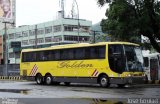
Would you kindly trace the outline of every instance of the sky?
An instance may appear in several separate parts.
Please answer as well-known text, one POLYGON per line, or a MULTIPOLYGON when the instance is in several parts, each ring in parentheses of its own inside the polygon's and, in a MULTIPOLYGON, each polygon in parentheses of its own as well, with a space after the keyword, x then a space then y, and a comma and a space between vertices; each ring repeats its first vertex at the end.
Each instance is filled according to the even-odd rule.
MULTIPOLYGON (((54 20, 58 19, 57 18, 58 13, 56 12, 60 10, 59 1, 60 0, 16 0, 16 26, 27 25, 31 25, 45 22, 54 20)), ((77 0, 77 2, 79 10, 79 17, 80 19, 84 19, 92 21, 92 25, 93 24, 100 22, 103 18, 106 18, 105 15, 106 8, 109 6, 105 5, 104 7, 99 7, 97 4, 96 0, 77 0)), ((73 0, 65 0, 65 17, 67 17, 71 14, 72 4, 73 0)), ((76 6, 75 8, 75 12, 77 12, 76 6)))

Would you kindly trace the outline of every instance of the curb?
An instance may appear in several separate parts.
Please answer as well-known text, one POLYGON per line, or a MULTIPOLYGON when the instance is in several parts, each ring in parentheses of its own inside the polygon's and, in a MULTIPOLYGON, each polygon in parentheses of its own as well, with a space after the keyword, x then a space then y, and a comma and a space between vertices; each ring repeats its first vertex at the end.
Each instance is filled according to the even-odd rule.
POLYGON ((156 81, 150 80, 149 80, 147 84, 160 84, 160 80, 154 80, 156 81))
POLYGON ((19 76, 0 76, 0 80, 14 80, 12 81, 17 80, 21 80, 23 79, 19 76))
POLYGON ((160 80, 155 80, 155 84, 160 84, 160 80))

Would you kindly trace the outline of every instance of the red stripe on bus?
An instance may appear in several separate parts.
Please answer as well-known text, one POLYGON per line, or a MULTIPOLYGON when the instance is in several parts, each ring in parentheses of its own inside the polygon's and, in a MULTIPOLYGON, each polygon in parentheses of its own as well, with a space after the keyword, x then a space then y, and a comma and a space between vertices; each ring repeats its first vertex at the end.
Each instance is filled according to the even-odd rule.
POLYGON ((95 70, 91 76, 95 75, 94 74, 97 70, 95 68, 95 70))
POLYGON ((32 72, 33 74, 34 67, 37 65, 35 64, 32 69, 29 75, 31 76, 32 72))
POLYGON ((94 76, 97 76, 98 72, 99 71, 97 71, 94 76))
POLYGON ((36 65, 33 71, 32 76, 35 76, 36 73, 38 68, 36 65))

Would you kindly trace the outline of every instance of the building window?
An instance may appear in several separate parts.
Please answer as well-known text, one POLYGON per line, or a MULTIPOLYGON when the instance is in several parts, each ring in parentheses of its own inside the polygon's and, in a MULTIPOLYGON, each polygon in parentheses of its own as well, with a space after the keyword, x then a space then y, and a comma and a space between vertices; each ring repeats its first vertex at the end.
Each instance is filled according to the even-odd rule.
POLYGON ((76 25, 65 25, 64 27, 64 31, 78 31, 78 26, 76 25))
POLYGON ((28 31, 23 31, 22 33, 23 37, 28 37, 28 31))
POLYGON ((85 26, 81 26, 83 27, 80 27, 79 31, 82 32, 89 32, 89 27, 85 26))
POLYGON ((61 25, 57 25, 59 26, 53 26, 54 32, 59 32, 63 29, 61 29, 61 25))
POLYGON ((45 40, 46 44, 48 42, 52 42, 52 37, 46 37, 45 40))
POLYGON ((52 41, 54 42, 58 42, 62 41, 62 36, 55 36, 52 41))
POLYGON ((14 53, 9 53, 9 58, 14 58, 14 53))
MULTIPOLYGON (((64 36, 64 40, 67 41, 78 41, 78 36, 64 36)), ((88 42, 90 38, 89 36, 79 36, 79 41, 84 42, 88 42)))
POLYGON ((38 43, 44 43, 44 39, 42 38, 38 38, 38 43))
POLYGON ((18 38, 22 37, 21 32, 19 32, 15 34, 16 36, 14 37, 18 38))
POLYGON ((37 32, 38 35, 44 34, 44 29, 38 29, 37 32))
POLYGON ((22 43, 22 45, 28 45, 28 40, 23 40, 22 43))
POLYGON ((35 44, 35 39, 30 39, 29 42, 29 44, 35 44))
POLYGON ((9 35, 9 39, 14 39, 14 33, 10 34, 9 35))
POLYGON ((48 27, 45 28, 45 33, 47 34, 52 32, 52 26, 48 27))
POLYGON ((15 53, 15 58, 20 58, 20 53, 18 52, 19 53, 15 53))
POLYGON ((35 35, 35 30, 29 30, 29 35, 31 36, 35 35))

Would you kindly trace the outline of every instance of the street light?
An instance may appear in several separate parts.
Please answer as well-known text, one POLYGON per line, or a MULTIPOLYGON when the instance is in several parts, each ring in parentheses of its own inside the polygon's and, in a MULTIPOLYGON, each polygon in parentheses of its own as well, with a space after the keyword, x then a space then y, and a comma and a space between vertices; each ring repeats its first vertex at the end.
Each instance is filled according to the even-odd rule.
POLYGON ((75 3, 77 7, 77 11, 78 21, 78 44, 80 40, 79 37, 79 30, 80 26, 79 19, 79 9, 78 4, 76 0, 74 0, 75 3))

